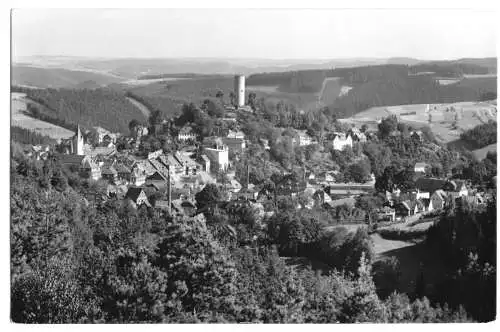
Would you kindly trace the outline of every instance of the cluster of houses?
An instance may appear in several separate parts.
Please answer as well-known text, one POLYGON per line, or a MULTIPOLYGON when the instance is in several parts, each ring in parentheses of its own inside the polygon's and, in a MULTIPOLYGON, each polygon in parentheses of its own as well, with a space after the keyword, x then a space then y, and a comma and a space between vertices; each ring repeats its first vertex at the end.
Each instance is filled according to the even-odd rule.
MULTIPOLYGON (((415 189, 403 194, 399 189, 392 192, 386 192, 387 203, 381 210, 381 218, 393 221, 400 218, 406 220, 415 219, 425 214, 440 211, 449 205, 458 200, 474 205, 485 205, 487 200, 482 194, 474 192, 467 184, 464 180, 452 180, 420 176, 415 183, 415 189), (390 214, 392 218, 386 218, 390 214)), ((425 173, 425 166, 421 163, 417 163, 414 168, 425 173)))
MULTIPOLYGON (((201 154, 193 147, 170 153, 165 153, 161 150, 152 152, 145 156, 135 154, 133 150, 118 152, 115 146, 117 136, 98 130, 97 141, 97 146, 86 144, 84 136, 79 126, 74 136, 66 144, 66 151, 59 156, 60 163, 64 166, 78 172, 81 177, 87 178, 97 181, 105 181, 107 185, 105 199, 113 196, 130 201, 136 207, 142 205, 151 206, 161 209, 169 209, 173 207, 180 211, 191 211, 194 207, 194 195, 208 183, 216 183, 215 174, 222 170, 228 175, 229 183, 224 184, 229 192, 236 193, 243 187, 236 181, 234 172, 230 170, 229 151, 240 152, 246 148, 245 137, 241 131, 231 131, 223 137, 216 137, 212 143, 204 146, 201 154), (110 144, 105 143, 110 137, 110 144), (154 196, 154 200, 149 199, 154 196)), ((196 140, 196 135, 188 129, 180 130, 178 138, 181 141, 196 140)), ((141 137, 148 134, 145 127, 138 125, 134 128, 133 139, 139 141, 141 137)), ((34 147, 31 153, 39 159, 44 157, 48 152, 50 148, 34 147)))

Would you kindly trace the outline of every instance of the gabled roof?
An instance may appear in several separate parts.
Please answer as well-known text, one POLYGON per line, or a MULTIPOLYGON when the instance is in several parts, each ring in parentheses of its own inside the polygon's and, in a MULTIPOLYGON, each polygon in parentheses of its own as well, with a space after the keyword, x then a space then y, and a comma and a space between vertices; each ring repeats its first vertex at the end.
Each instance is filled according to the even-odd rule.
POLYGON ((448 181, 444 179, 431 178, 427 178, 423 177, 416 180, 415 184, 416 188, 423 192, 427 192, 431 193, 437 190, 442 189, 447 185, 448 181))
POLYGON ((415 164, 415 168, 422 168, 422 167, 424 168, 430 165, 426 164, 428 163, 422 162, 418 162, 415 164))
POLYGON ((457 192, 461 190, 464 186, 466 189, 466 182, 462 180, 452 180, 451 182, 450 180, 451 187, 450 185, 449 191, 457 192))
POLYGON ((129 168, 122 164, 118 164, 115 168, 118 173, 131 173, 131 170, 129 168))
POLYGON ((108 166, 110 167, 103 167, 101 171, 102 174, 105 175, 116 175, 117 173, 116 169, 112 166, 108 166))
POLYGON ((126 197, 132 200, 132 201, 137 202, 137 200, 142 192, 143 192, 143 188, 139 187, 130 187, 127 192, 126 197))
POLYGON ((64 154, 60 155, 59 159, 62 165, 63 164, 76 165, 80 165, 82 162, 85 156, 79 155, 64 154))

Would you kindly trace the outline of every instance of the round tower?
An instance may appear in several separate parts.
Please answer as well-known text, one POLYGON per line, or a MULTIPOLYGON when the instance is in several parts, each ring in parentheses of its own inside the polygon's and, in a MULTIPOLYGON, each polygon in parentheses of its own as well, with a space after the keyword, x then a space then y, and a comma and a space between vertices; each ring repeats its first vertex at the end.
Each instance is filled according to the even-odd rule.
POLYGON ((234 81, 234 90, 236 97, 236 104, 239 108, 245 105, 245 76, 243 75, 236 75, 234 81))

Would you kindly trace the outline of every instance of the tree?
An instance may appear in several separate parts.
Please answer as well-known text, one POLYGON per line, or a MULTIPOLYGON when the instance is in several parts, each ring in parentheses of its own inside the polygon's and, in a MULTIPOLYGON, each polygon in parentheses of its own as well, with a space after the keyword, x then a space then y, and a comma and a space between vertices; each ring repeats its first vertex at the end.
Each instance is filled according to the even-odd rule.
POLYGON ((140 124, 138 120, 134 119, 133 119, 129 122, 128 127, 131 135, 134 136, 135 132, 135 130, 139 124, 140 124))
POLYGON ((348 171, 349 173, 349 177, 355 182, 359 183, 363 183, 370 179, 371 170, 370 165, 370 164, 365 158, 357 163, 351 164, 348 171))
POLYGON ((215 203, 221 201, 221 194, 218 188, 215 184, 207 184, 203 189, 195 195, 195 199, 197 204, 197 208, 202 211, 205 207, 210 209, 215 203))
POLYGON ((394 115, 389 116, 389 117, 382 119, 381 123, 378 124, 379 134, 382 138, 386 138, 387 137, 393 132, 397 129, 398 121, 396 116, 394 115))

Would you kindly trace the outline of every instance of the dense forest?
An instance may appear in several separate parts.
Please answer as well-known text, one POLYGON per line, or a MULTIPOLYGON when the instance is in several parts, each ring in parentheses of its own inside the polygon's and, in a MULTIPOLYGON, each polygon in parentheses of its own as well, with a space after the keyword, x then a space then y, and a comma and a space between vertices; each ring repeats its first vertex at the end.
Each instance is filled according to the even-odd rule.
POLYGON ((465 132, 461 134, 460 138, 465 141, 469 143, 477 149, 482 148, 488 145, 493 144, 497 142, 497 122, 490 120, 488 123, 482 124, 470 129, 465 132))
POLYGON ((171 118, 178 115, 180 112, 183 102, 167 96, 156 96, 140 95, 136 93, 131 91, 127 91, 124 95, 128 97, 136 100, 141 103, 148 108, 150 112, 159 111, 164 118, 171 118))
POLYGON ((85 127, 90 127, 99 126, 114 132, 127 132, 129 122, 134 119, 141 120, 145 119, 143 114, 126 98, 124 94, 108 89, 50 89, 35 89, 13 88, 13 91, 25 92, 28 98, 44 106, 47 110, 42 110, 45 117, 50 117, 56 119, 65 123, 74 125, 79 124, 85 127))
POLYGON ((31 130, 15 126, 11 126, 11 131, 10 129, 11 137, 11 141, 15 141, 23 144, 36 145, 51 145, 56 143, 57 141, 47 136, 45 136, 31 130))
MULTIPOLYGON (((348 117, 374 106, 389 106, 403 104, 432 103, 447 103, 490 99, 496 96, 496 77, 466 78, 455 84, 441 85, 435 80, 439 75, 410 75, 412 68, 404 65, 381 65, 351 68, 337 68, 330 70, 309 70, 294 72, 253 74, 247 80, 247 86, 277 86, 279 92, 299 93, 303 92, 316 93, 320 92, 325 77, 339 77, 339 84, 353 88, 346 94, 337 98, 332 104, 327 105, 338 118, 348 117)), ((432 64, 442 71, 441 75, 445 75, 448 66, 462 68, 462 73, 475 73, 467 64, 453 65, 432 64)), ((488 72, 488 68, 478 66, 488 72)))
MULTIPOLYGON (((206 222, 190 218, 184 219, 174 218, 143 208, 136 210, 112 200, 105 203, 84 200, 82 194, 96 190, 95 186, 75 181, 75 177, 52 160, 43 163, 26 160, 14 151, 11 172, 11 208, 12 320, 19 323, 118 322, 256 322, 273 323, 394 322, 454 322, 471 320, 463 310, 430 304, 426 298, 411 299, 404 294, 395 293, 385 298, 378 297, 372 276, 369 249, 370 244, 362 232, 347 237, 330 233, 329 238, 324 240, 325 254, 338 252, 344 255, 333 256, 335 266, 354 272, 346 274, 335 270, 328 274, 317 273, 309 268, 298 268, 288 264, 272 245, 264 243, 245 244, 261 229, 248 211, 225 212, 209 208, 206 222), (233 223, 237 233, 226 232, 228 222, 233 223)), ((326 233, 313 215, 285 215, 286 207, 277 214, 269 233, 270 239, 296 238, 298 242, 277 250, 308 250, 317 238, 326 233)), ((214 204, 219 195, 208 185, 204 193, 197 196, 199 206, 214 204)))

